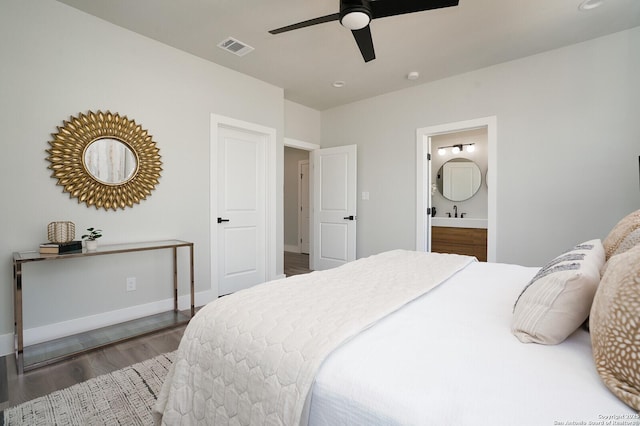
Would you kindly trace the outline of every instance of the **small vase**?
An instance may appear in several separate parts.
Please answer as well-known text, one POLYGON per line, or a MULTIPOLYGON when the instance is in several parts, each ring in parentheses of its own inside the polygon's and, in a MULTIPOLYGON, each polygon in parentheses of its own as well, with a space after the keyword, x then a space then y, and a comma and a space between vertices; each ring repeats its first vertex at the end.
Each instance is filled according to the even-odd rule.
POLYGON ((96 250, 98 246, 98 242, 95 240, 87 240, 86 239, 85 244, 87 251, 94 251, 96 250))

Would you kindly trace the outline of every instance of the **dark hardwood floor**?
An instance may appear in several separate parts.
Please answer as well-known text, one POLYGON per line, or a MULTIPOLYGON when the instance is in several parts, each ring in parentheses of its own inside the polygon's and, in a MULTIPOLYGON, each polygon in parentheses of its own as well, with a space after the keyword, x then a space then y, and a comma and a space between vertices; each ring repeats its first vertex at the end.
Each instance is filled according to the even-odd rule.
POLYGON ((309 255, 307 254, 288 252, 284 251, 284 272, 287 277, 289 276, 303 274, 311 272, 309 268, 309 255))
MULTIPOLYGON (((182 325, 171 329, 149 334, 89 352, 67 360, 26 372, 22 375, 18 375, 15 362, 15 356, 11 355, 0 357, 0 411, 21 403, 99 376, 177 349, 186 325, 182 325)), ((284 252, 284 274, 288 276, 309 273, 309 255, 303 254, 284 252)))
POLYGON ((150 334, 86 353, 71 359, 26 372, 22 375, 17 374, 14 355, 9 355, 0 358, 0 411, 29 400, 49 393, 125 367, 177 349, 186 326, 182 325, 171 329, 150 334))

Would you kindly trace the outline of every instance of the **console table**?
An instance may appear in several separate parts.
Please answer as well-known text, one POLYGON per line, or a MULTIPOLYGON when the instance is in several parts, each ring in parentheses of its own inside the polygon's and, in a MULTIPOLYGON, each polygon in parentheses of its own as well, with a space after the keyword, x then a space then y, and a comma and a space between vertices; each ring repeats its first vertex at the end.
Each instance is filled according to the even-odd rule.
POLYGON ((19 374, 29 370, 68 358, 92 350, 145 334, 187 323, 195 313, 194 278, 194 243, 178 240, 161 241, 100 246, 96 251, 87 251, 59 254, 42 254, 37 251, 13 252, 15 352, 17 368, 19 374), (173 253, 174 307, 172 311, 130 321, 102 329, 99 334, 96 330, 25 347, 23 336, 23 301, 22 290, 23 286, 22 265, 27 262, 44 261, 51 261, 144 251, 170 249, 173 253), (190 311, 186 314, 178 310, 178 285, 177 250, 182 247, 189 248, 190 264, 190 311), (118 327, 118 332, 110 332, 114 327, 118 327))

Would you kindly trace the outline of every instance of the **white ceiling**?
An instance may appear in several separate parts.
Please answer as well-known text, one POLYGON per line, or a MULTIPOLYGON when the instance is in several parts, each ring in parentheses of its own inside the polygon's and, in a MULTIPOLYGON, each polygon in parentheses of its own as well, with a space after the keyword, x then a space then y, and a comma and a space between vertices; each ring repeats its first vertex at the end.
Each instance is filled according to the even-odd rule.
POLYGON ((371 27, 377 59, 365 64, 350 32, 335 21, 276 35, 269 34, 267 30, 338 12, 339 0, 57 0, 73 7, 158 41, 283 88, 286 99, 320 110, 420 84, 591 39, 640 25, 640 0, 607 0, 601 7, 588 11, 579 11, 580 0, 460 0, 460 6, 372 20, 371 27), (230 36, 253 47, 254 51, 243 57, 236 56, 217 47, 217 43, 230 36), (410 71, 418 71, 421 77, 413 82, 405 78, 410 71), (347 84, 339 90, 331 86, 335 80, 343 80, 347 84))

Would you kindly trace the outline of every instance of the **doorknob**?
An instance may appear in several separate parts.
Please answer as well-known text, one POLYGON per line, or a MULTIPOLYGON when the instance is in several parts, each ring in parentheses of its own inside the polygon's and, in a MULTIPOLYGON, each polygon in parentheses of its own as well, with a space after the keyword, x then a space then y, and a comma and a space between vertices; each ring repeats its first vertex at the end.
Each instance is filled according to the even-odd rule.
POLYGON ((220 217, 217 218, 217 223, 228 222, 229 222, 229 219, 224 219, 220 217))
POLYGON ((351 215, 346 217, 345 217, 342 219, 349 220, 355 220, 355 216, 351 215))

